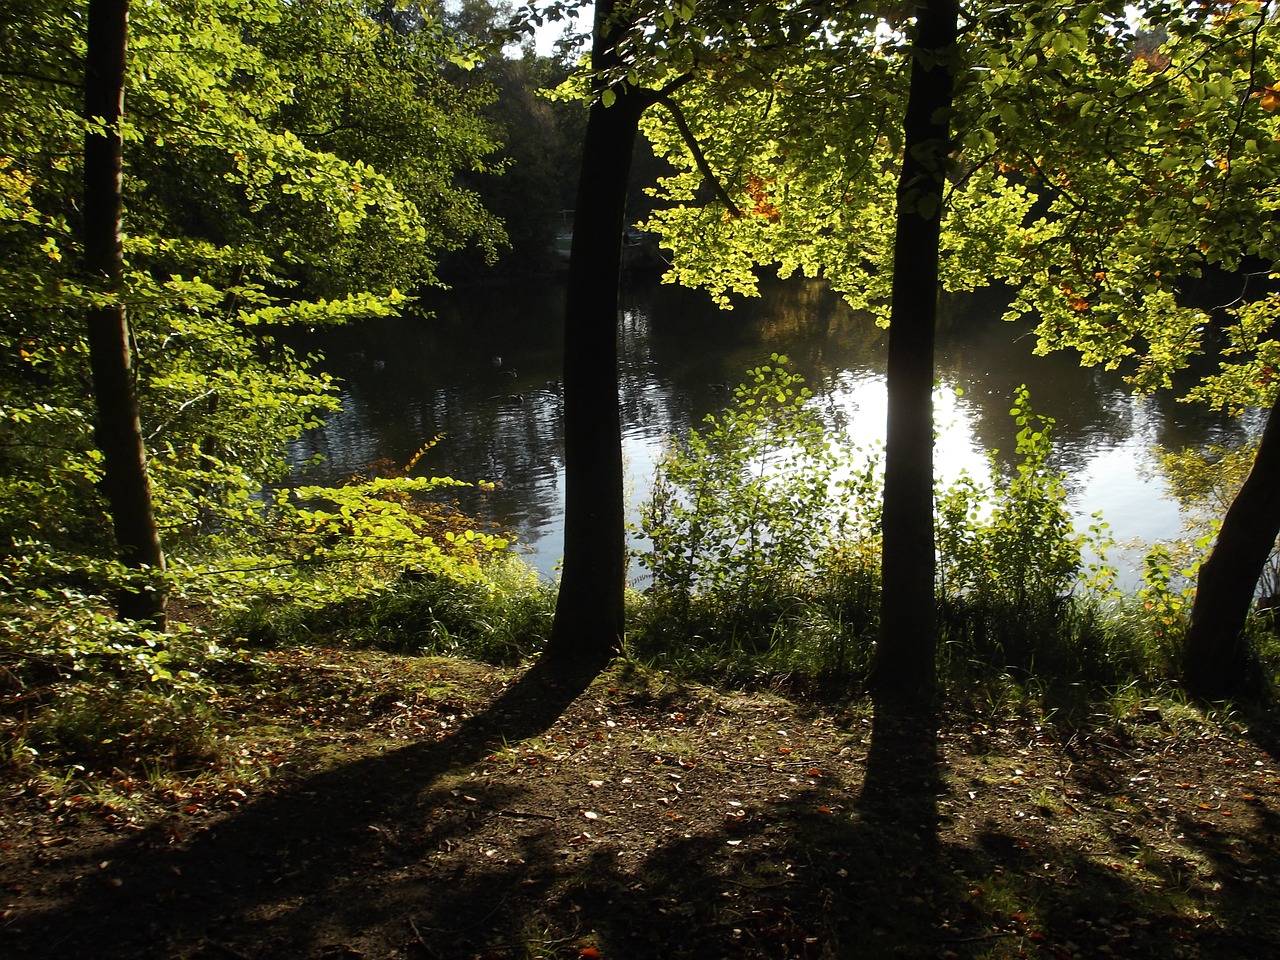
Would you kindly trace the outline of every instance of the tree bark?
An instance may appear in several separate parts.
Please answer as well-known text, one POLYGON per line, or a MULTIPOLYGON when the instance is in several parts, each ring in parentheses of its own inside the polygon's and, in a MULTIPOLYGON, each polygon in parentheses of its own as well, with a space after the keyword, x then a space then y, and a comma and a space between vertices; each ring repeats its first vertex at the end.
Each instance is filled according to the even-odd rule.
MULTIPOLYGON (((131 569, 163 571, 164 558, 154 514, 134 376, 126 309, 116 298, 122 287, 124 267, 122 244, 122 169, 123 143, 120 126, 123 115, 129 0, 91 0, 88 10, 85 89, 85 115, 91 125, 85 140, 83 216, 85 273, 91 288, 104 295, 105 302, 87 310, 89 359, 97 412, 95 440, 104 457, 104 488, 122 561, 131 569)), ((159 584, 123 589, 117 601, 121 617, 151 621, 159 630, 165 627, 166 593, 159 584)))
MULTIPOLYGON (((555 615, 546 655, 552 659, 603 664, 620 648, 624 629, 626 554, 621 428, 617 383, 618 294, 627 190, 639 117, 650 101, 639 90, 619 84, 613 88, 614 101, 608 108, 598 97, 589 111, 576 204, 566 298, 563 404, 566 452, 564 557, 555 615)), ((596 3, 593 66, 598 75, 612 64, 612 40, 622 28, 611 22, 615 2, 596 3)))
POLYGON ((1201 567, 1183 650, 1183 682, 1189 692, 1203 700, 1249 699, 1266 693, 1265 682, 1244 634, 1247 616, 1262 571, 1280 532, 1280 396, 1270 411, 1251 472, 1228 510, 1211 553, 1201 567))
POLYGON ((872 679, 873 693, 878 699, 933 698, 936 682, 935 651, 935 557, 933 515, 933 416, 934 344, 937 310, 941 215, 955 72, 949 61, 957 39, 958 3, 954 0, 928 0, 919 7, 904 128, 904 155, 896 199, 896 228, 887 372, 888 406, 883 524, 881 623, 872 679))

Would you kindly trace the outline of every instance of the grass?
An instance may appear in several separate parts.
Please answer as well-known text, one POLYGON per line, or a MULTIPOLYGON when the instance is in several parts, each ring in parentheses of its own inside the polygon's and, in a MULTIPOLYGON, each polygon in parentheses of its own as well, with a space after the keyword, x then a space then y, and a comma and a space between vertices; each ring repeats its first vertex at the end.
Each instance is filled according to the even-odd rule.
POLYGON ((335 602, 301 605, 279 600, 259 601, 232 615, 225 627, 232 635, 254 645, 279 647, 323 641, 404 653, 466 656, 494 663, 517 663, 535 655, 546 641, 554 608, 554 592, 529 569, 515 561, 490 565, 483 580, 462 580, 412 571, 360 597, 345 597, 335 602))
MULTIPOLYGON (((502 564, 486 582, 463 582, 411 574, 370 595, 323 605, 262 602, 169 639, 166 646, 107 639, 96 649, 83 631, 56 631, 52 616, 31 621, 48 632, 36 641, 10 633, 0 650, 8 701, 0 718, 0 753, 8 763, 138 774, 142 763, 162 771, 220 769, 233 781, 238 759, 227 752, 226 732, 236 721, 220 691, 254 683, 279 684, 279 668, 264 651, 332 646, 347 652, 365 649, 427 657, 446 656, 508 666, 534 659, 543 646, 553 612, 552 591, 524 568, 502 564), (165 663, 160 675, 145 657, 165 663)), ((1116 724, 1153 721, 1173 726, 1197 715, 1168 680, 1176 667, 1166 657, 1167 637, 1146 633, 1131 606, 1069 600, 1057 604, 1057 620, 1021 619, 1019 612, 953 599, 942 606, 938 665, 950 700, 990 714, 1010 709, 1056 722, 1106 717, 1116 724)), ((876 612, 861 605, 874 600, 858 568, 828 582, 834 593, 787 588, 728 605, 718 596, 693 596, 675 606, 653 596, 629 595, 632 627, 625 652, 629 683, 639 683, 657 697, 682 678, 732 689, 775 689, 828 701, 849 700, 866 682, 874 646, 867 632, 876 612)), ((327 720, 346 715, 356 724, 408 700, 448 701, 457 688, 444 671, 419 658, 390 694, 380 687, 354 693, 320 664, 275 693, 327 720)), ((1252 633, 1263 663, 1275 667, 1280 643, 1258 623, 1252 633)), ((677 743, 655 751, 684 754, 677 743)))

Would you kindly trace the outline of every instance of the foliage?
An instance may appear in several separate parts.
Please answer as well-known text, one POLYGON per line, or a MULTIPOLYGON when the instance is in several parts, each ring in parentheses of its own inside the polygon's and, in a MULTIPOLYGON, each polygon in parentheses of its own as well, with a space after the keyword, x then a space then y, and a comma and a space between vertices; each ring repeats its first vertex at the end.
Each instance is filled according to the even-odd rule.
POLYGON ((539 653, 549 631, 554 604, 553 590, 525 565, 511 560, 488 565, 484 579, 460 579, 429 572, 411 571, 379 585, 356 590, 336 591, 329 597, 304 602, 284 596, 260 597, 229 618, 228 629, 235 635, 258 645, 294 645, 318 640, 399 652, 461 656, 486 662, 510 664, 523 662, 539 653))
MULTIPOLYGON (((1256 442, 1245 441, 1230 447, 1217 444, 1164 452, 1161 457, 1160 468, 1180 506, 1185 520, 1185 537, 1173 546, 1148 558, 1148 593, 1141 594, 1150 607, 1178 637, 1184 631, 1194 593, 1192 585, 1198 572, 1198 558, 1204 555, 1218 532, 1222 517, 1239 491, 1253 464, 1258 446, 1256 442)), ((1279 542, 1266 561, 1256 588, 1255 627, 1274 628, 1270 610, 1280 592, 1280 546, 1279 542)))
POLYGON ((342 259, 327 256, 323 270, 325 287, 345 292, 351 277, 366 285, 373 278, 402 289, 435 281, 439 257, 475 245, 489 262, 506 243, 505 231, 468 182, 474 175, 503 172, 494 123, 487 117, 498 94, 490 84, 461 82, 467 72, 453 67, 454 62, 469 64, 480 37, 468 43, 421 4, 407 4, 400 19, 370 14, 370 5, 353 0, 308 0, 262 29, 255 43, 291 86, 291 100, 282 107, 282 119, 309 147, 372 168, 398 186, 413 207, 424 241, 408 247, 376 217, 366 217, 360 229, 346 237, 342 259))
POLYGON ((1050 466, 1052 419, 1033 413, 1026 385, 1019 388, 1010 415, 1018 426, 1016 453, 1020 460, 1011 474, 1001 475, 996 458, 991 457, 995 485, 987 490, 971 477, 964 476, 938 497, 938 534, 940 590, 952 612, 952 629, 959 627, 956 618, 965 623, 958 631, 975 645, 968 654, 993 665, 1029 668, 1038 635, 1053 634, 1069 605, 1068 601, 1082 586, 1099 593, 1107 590, 1113 575, 1101 562, 1103 526, 1096 524, 1088 535, 1074 531, 1063 476, 1050 466), (1084 548, 1091 547, 1099 557, 1091 578, 1084 579, 1084 548))
MULTIPOLYGON (((241 656, 184 623, 164 634, 117 620, 108 599, 67 583, 71 574, 84 579, 84 570, 59 570, 48 556, 39 556, 5 560, 0 572, 4 590, 0 605, 0 688, 5 694, 0 715, 0 760, 56 766, 63 761, 99 771, 157 769, 187 769, 216 755, 220 722, 207 671, 241 656)), ((102 571, 102 580, 114 572, 102 571)))
MULTIPOLYGON (((561 60, 538 56, 530 43, 522 46, 517 57, 510 47, 501 48, 504 21, 511 16, 510 4, 493 4, 486 0, 467 0, 445 15, 450 34, 489 45, 487 55, 468 70, 458 70, 452 82, 465 92, 484 87, 495 92, 492 100, 478 108, 502 144, 488 168, 464 174, 463 179, 483 197, 486 208, 502 219, 511 249, 501 254, 495 267, 499 273, 545 272, 554 266, 554 239, 562 225, 562 212, 574 208, 586 111, 581 100, 549 97, 545 93, 561 85, 572 68, 561 60)), ((474 282, 479 269, 473 257, 452 258, 445 268, 458 283, 474 282)))
POLYGON ((1157 646, 1172 663, 1177 663, 1195 591, 1193 585, 1196 568, 1178 565, 1168 545, 1161 544, 1152 548, 1143 559, 1143 585, 1138 591, 1136 598, 1141 607, 1139 616, 1151 633, 1157 646))
MULTIPOLYGON (((420 17, 393 27, 350 0, 185 0, 135 5, 132 16, 125 154, 126 290, 144 428, 160 521, 177 575, 201 577, 218 566, 199 559, 200 550, 224 560, 249 531, 279 532, 319 521, 279 505, 265 515, 257 492, 285 474, 284 446, 336 404, 333 384, 278 338, 278 330, 385 315, 407 302, 405 291, 434 280, 438 255, 473 241, 491 249, 503 240, 496 222, 456 180, 459 169, 483 169, 494 145, 476 110, 488 95, 479 90, 464 94, 443 79, 442 68, 459 50, 434 21, 420 17)), ((93 410, 85 402, 85 352, 79 314, 102 295, 80 273, 77 233, 81 127, 78 115, 83 73, 82 2, 31 5, 6 0, 0 7, 5 41, 0 47, 0 362, 0 551, 14 577, 34 558, 99 580, 98 590, 115 582, 99 483, 102 463, 92 441, 93 410)), ((392 504, 409 492, 403 483, 397 491, 377 486, 338 493, 356 541, 396 526, 392 504)), ((265 563, 270 544, 226 564, 240 570, 265 563)))
MULTIPOLYGON (((1200 373, 1183 394, 1236 414, 1275 399, 1276 238, 1277 176, 1280 166, 1280 24, 1270 2, 1128 5, 1120 2, 978 4, 968 10, 960 41, 943 55, 959 81, 949 125, 956 132, 944 205, 942 281, 952 290, 1001 281, 1013 290, 1008 317, 1035 316, 1040 350, 1072 348, 1084 362, 1121 370, 1137 390, 1169 389, 1197 355, 1209 350, 1218 362, 1217 373, 1200 373), (1236 287, 1224 297, 1213 297, 1211 279, 1236 287)), ((777 56, 759 75, 708 67, 677 91, 687 119, 650 123, 650 136, 679 172, 662 185, 668 207, 651 220, 675 258, 674 280, 704 286, 720 301, 753 292, 757 265, 824 276, 855 306, 885 312, 890 266, 885 189, 902 168, 897 129, 907 101, 901 82, 913 30, 876 4, 854 4, 848 16, 777 56), (732 148, 712 166, 685 145, 685 128, 732 148), (727 185, 712 201, 702 182, 716 177, 727 185)), ((1225 696, 1227 676, 1244 676, 1245 665, 1233 663, 1212 683, 1207 677, 1245 618, 1228 586, 1255 575, 1252 569, 1202 583, 1196 612, 1214 610, 1188 634, 1187 680, 1208 696, 1225 696)), ((1245 522, 1215 548, 1215 555, 1242 557, 1245 522)))
MULTIPOLYGON (((801 381, 776 359, 751 371, 727 411, 708 420, 663 460, 640 529, 653 543, 653 551, 637 558, 654 576, 635 617, 629 652, 743 683, 781 674, 865 679, 879 619, 879 456, 832 445, 801 381)), ((1010 413, 1018 427, 1016 467, 1003 472, 993 457, 990 483, 965 476, 938 495, 940 637, 944 672, 954 682, 1008 674, 1044 678, 1048 686, 1119 684, 1134 676, 1168 676, 1172 653, 1149 618, 1136 624, 1116 614, 1112 571, 1105 563, 1106 525, 1096 516, 1090 530, 1078 533, 1072 521, 1063 474, 1053 468, 1052 421, 1033 412, 1025 387, 1019 389, 1010 413)))
POLYGON ((200 689, 200 679, 195 668, 206 656, 218 654, 218 647, 180 627, 172 636, 118 621, 109 614, 110 606, 105 598, 64 582, 71 571, 57 569, 48 560, 27 562, 28 569, 15 572, 11 561, 3 569, 5 591, 0 623, 7 657, 16 665, 19 656, 27 657, 26 668, 55 671, 77 679, 112 678, 131 685, 157 684, 178 691, 200 689))
MULTIPOLYGON (((1210 444, 1201 448, 1188 448, 1162 453, 1159 468, 1168 481, 1171 492, 1178 501, 1185 519, 1187 536, 1195 541, 1192 549, 1203 552, 1217 533, 1221 519, 1247 477, 1257 452, 1257 442, 1245 441, 1233 446, 1210 444)), ((1258 584, 1259 597, 1270 598, 1280 594, 1280 545, 1271 554, 1258 584)))
MULTIPOLYGON (((1269 404, 1273 391, 1275 299, 1264 276, 1275 255, 1277 87, 1280 26, 1267 3, 1146 4, 1141 22, 1122 2, 975 6, 961 43, 955 120, 958 143, 944 214, 942 279, 949 290, 1004 280, 1016 290, 1009 315, 1036 314, 1042 350, 1073 347, 1085 362, 1120 367, 1143 389, 1164 388, 1204 345, 1211 316, 1196 302, 1193 280, 1211 271, 1250 271, 1233 309, 1221 315, 1221 368, 1190 395, 1230 409, 1269 404)), ((727 212, 702 185, 704 176, 675 124, 659 112, 648 119, 645 132, 677 170, 659 189, 667 207, 651 219, 675 259, 670 281, 706 287, 720 302, 755 291, 754 266, 772 264, 785 275, 825 276, 855 307, 883 311, 889 288, 890 202, 897 176, 908 34, 880 4, 854 5, 822 34, 771 52, 773 71, 707 67, 675 94, 695 137, 722 150, 708 159, 738 207, 727 212)))
POLYGON ((697 593, 727 612, 737 608, 753 609, 768 599, 782 596, 814 571, 821 546, 836 537, 854 542, 876 534, 878 510, 864 495, 874 487, 879 457, 869 456, 858 472, 839 477, 837 467, 854 462, 851 455, 838 450, 809 402, 812 395, 799 376, 786 370, 787 358, 774 353, 771 362, 748 371, 748 381, 735 389, 731 406, 721 415, 708 414, 703 430, 695 430, 663 459, 641 522, 641 531, 654 547, 636 558, 652 575, 652 593, 662 601, 681 604, 697 593), (832 513, 833 491, 847 498, 843 509, 832 513))
POLYGON ((1026 22, 992 45, 982 92, 995 156, 1044 198, 1044 212, 1026 227, 1016 249, 1022 262, 1008 276, 1022 285, 1011 312, 1037 312, 1042 349, 1068 346, 1079 350, 1085 362, 1124 367, 1137 387, 1170 386, 1170 376, 1206 346, 1210 320, 1226 321, 1220 373, 1205 379, 1190 395, 1233 409, 1270 401, 1266 318, 1273 309, 1265 285, 1245 279, 1250 265, 1273 260, 1277 120, 1271 90, 1280 30, 1266 3, 1241 2, 1224 5, 1155 4, 1144 11, 1151 33, 1113 32, 1121 12, 1091 4, 1085 19, 1047 5, 1029 10, 1026 22), (1237 308, 1213 318, 1195 302, 1193 279, 1215 269, 1233 273, 1244 268, 1237 308), (1041 57, 1049 68, 1032 75, 1018 66, 1041 57))

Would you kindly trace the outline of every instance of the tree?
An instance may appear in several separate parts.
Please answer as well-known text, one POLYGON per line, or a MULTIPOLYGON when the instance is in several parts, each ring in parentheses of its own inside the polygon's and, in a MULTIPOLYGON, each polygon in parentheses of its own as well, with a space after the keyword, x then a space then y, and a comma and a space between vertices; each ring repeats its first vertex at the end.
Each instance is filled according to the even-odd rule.
POLYGON ((126 77, 130 122, 112 127, 126 135, 121 190, 128 232, 119 238, 121 271, 110 299, 83 280, 92 270, 80 209, 69 201, 88 172, 82 164, 84 61, 79 52, 84 3, 0 2, 0 347, 0 562, 7 582, 41 590, 48 584, 103 582, 113 575, 101 561, 115 553, 104 536, 111 520, 101 500, 104 460, 93 445, 83 379, 88 346, 77 318, 100 306, 127 303, 133 376, 144 421, 158 527, 164 531, 172 575, 202 553, 221 551, 262 517, 261 487, 286 472, 285 445, 335 404, 333 385, 277 336, 285 326, 346 322, 399 309, 417 285, 433 282, 442 250, 501 241, 497 224, 455 179, 459 168, 483 167, 494 146, 471 101, 438 80, 444 65, 463 55, 436 27, 394 36, 346 0, 299 3, 192 0, 132 5, 126 77))
POLYGON ((936 574, 933 520, 933 360, 939 279, 940 239, 945 179, 950 151, 949 124, 953 93, 959 8, 956 0, 930 0, 918 9, 912 53, 910 86, 903 123, 903 157, 897 190, 887 374, 888 408, 883 514, 881 623, 873 679, 875 695, 895 699, 932 698, 935 684, 934 598, 936 574))
MULTIPOLYGON (((1150 4, 1140 30, 1124 3, 980 5, 968 11, 960 50, 964 69, 952 121, 958 144, 945 198, 940 275, 949 290, 1003 280, 1016 290, 1009 316, 1038 314, 1041 349, 1075 348, 1085 363, 1125 366, 1138 389, 1168 388, 1216 325, 1223 367, 1189 394, 1228 409, 1271 404, 1280 346, 1273 338, 1277 305, 1256 283, 1242 288, 1242 303, 1217 320, 1194 306, 1188 282, 1206 269, 1237 271, 1246 262, 1269 264, 1276 258, 1277 106, 1276 21, 1268 3, 1150 4)), ((904 49, 888 16, 880 26, 838 21, 752 96, 711 81, 688 86, 680 96, 701 139, 738 145, 738 166, 727 175, 754 215, 732 223, 699 202, 687 173, 667 181, 667 198, 677 204, 654 218, 675 256, 674 278, 707 286, 720 299, 754 290, 753 264, 776 262, 781 274, 822 275, 857 308, 891 309, 886 175, 900 144, 888 120, 903 111, 904 92, 886 65, 901 61, 904 49)), ((1223 610, 1212 565, 1196 597, 1203 610, 1223 610)), ((671 132, 647 127, 666 155, 692 172, 671 132)), ((886 516, 885 562, 892 565, 900 525, 886 516)), ((1244 678, 1248 671, 1229 644, 1227 676, 1244 678)), ((1231 624, 1244 623, 1239 595, 1231 624)), ((1236 550, 1233 536, 1220 546, 1236 550)))
POLYGON ((617 390, 617 312, 624 218, 631 159, 641 113, 652 101, 638 88, 606 79, 618 63, 618 38, 625 26, 615 19, 615 0, 601 0, 596 4, 591 58, 598 94, 590 106, 583 147, 565 306, 564 399, 566 514, 563 568, 547 655, 554 660, 600 662, 619 649, 624 633, 626 556, 621 429, 617 390))
POLYGON ((1099 18, 1068 20, 1045 4, 993 51, 992 65, 1041 56, 1054 64, 1034 90, 1015 71, 987 82, 1003 165, 1040 184, 1049 210, 1026 228, 1016 247, 1022 267, 1004 271, 1022 290, 1011 312, 1039 314, 1041 349, 1075 348, 1085 362, 1125 368, 1137 389, 1171 388, 1175 374, 1204 351, 1218 354, 1218 372, 1202 377, 1186 396, 1235 413, 1249 405, 1272 410, 1251 475, 1229 510, 1209 559, 1201 567, 1183 654, 1183 679, 1189 690, 1209 700, 1257 695, 1262 682, 1243 632, 1260 573, 1280 530, 1280 514, 1274 501, 1277 433, 1274 424, 1277 302, 1265 279, 1280 250, 1276 221, 1280 93, 1280 29, 1270 3, 1151 4, 1145 34, 1133 35, 1125 27, 1098 30, 1099 18), (1238 277, 1238 295, 1229 307, 1199 302, 1196 279, 1212 272, 1238 277), (1102 134, 1085 136, 1086 124, 1102 134))
MULTIPOLYGON (((717 116, 718 139, 731 139, 744 128, 756 128, 743 139, 746 171, 735 176, 751 214, 740 223, 716 222, 685 206, 662 211, 655 219, 677 256, 677 268, 724 299, 727 291, 755 292, 751 264, 776 260, 781 272, 824 273, 860 307, 886 301, 889 333, 889 411, 884 494, 881 621, 873 681, 878 698, 928 701, 935 686, 933 481, 932 460, 933 343, 937 306, 945 180, 950 168, 950 115, 957 65, 958 5, 934 1, 917 9, 912 42, 901 40, 895 52, 910 64, 910 85, 904 96, 891 77, 891 59, 877 39, 877 10, 870 4, 857 15, 847 10, 838 35, 832 29, 791 50, 781 95, 775 82, 756 95, 749 122, 732 121, 733 134, 717 116), (897 166, 897 185, 891 210, 876 198, 897 166), (830 111, 823 136, 814 143, 815 111, 830 111), (892 268, 869 275, 868 262, 892 268), (826 104, 856 104, 845 113, 826 104)), ((666 183, 670 200, 693 199, 689 186, 678 177, 666 183)), ((672 154, 674 144, 655 128, 655 138, 672 154)), ((722 110, 729 99, 718 89, 713 102, 722 110)))
MULTIPOLYGON (((536 54, 531 41, 522 44, 517 57, 502 42, 512 34, 508 26, 512 15, 508 4, 493 4, 486 0, 466 0, 447 18, 449 33, 486 46, 487 56, 470 70, 457 70, 452 82, 464 91, 493 90, 492 101, 479 108, 502 144, 488 170, 469 173, 465 179, 504 225, 511 247, 497 258, 496 270, 509 274, 546 272, 555 265, 554 237, 563 227, 563 212, 574 207, 588 105, 577 97, 557 98, 550 94, 574 72, 570 63, 536 54)), ((449 264, 449 275, 474 281, 478 270, 490 268, 466 257, 449 264)))
POLYGON ((508 241, 501 222, 485 204, 474 184, 475 177, 502 173, 497 129, 490 114, 497 93, 491 84, 470 81, 473 47, 486 50, 486 37, 459 38, 446 23, 415 3, 397 3, 373 15, 361 0, 310 0, 282 7, 280 17, 263 20, 253 33, 253 44, 289 86, 289 99, 281 103, 276 126, 294 133, 307 148, 371 168, 395 186, 412 208, 423 238, 407 250, 389 234, 380 217, 368 216, 337 245, 332 238, 290 237, 293 256, 320 242, 329 261, 339 252, 343 269, 309 264, 303 279, 312 295, 348 293, 347 276, 361 284, 404 289, 437 284, 440 261, 457 252, 475 249, 490 262, 508 241))
MULTIPOLYGON (((124 101, 128 28, 128 0, 91 0, 88 7, 85 82, 85 115, 87 122, 84 153, 84 265, 89 285, 101 288, 100 300, 87 310, 89 360, 96 404, 96 441, 103 455, 103 480, 122 561, 130 568, 163 572, 165 562, 155 518, 135 388, 128 320, 121 297, 124 266, 121 234, 124 101)), ((159 630, 165 627, 166 592, 159 582, 125 588, 118 602, 120 614, 129 619, 151 621, 159 630)))
POLYGON ((1264 692, 1258 667, 1245 637, 1245 622, 1261 573, 1280 533, 1280 398, 1272 407, 1250 472, 1227 511, 1213 549, 1200 568, 1183 653, 1183 678, 1189 692, 1210 701, 1253 696, 1264 692))
MULTIPOLYGON (((731 63, 746 51, 767 52, 779 31, 773 6, 745 6, 741 20, 730 19, 734 4, 716 4, 700 9, 682 3, 675 12, 662 6, 628 6, 605 0, 595 5, 589 84, 591 101, 583 150, 566 298, 564 413, 566 445, 565 550, 555 618, 546 654, 554 660, 601 662, 619 648, 623 638, 626 556, 620 422, 617 391, 617 314, 622 238, 631 159, 640 120, 647 107, 662 103, 679 119, 680 111, 670 97, 709 64, 731 63)), ((677 119, 698 168, 734 215, 740 212, 719 187, 693 134, 677 119)))

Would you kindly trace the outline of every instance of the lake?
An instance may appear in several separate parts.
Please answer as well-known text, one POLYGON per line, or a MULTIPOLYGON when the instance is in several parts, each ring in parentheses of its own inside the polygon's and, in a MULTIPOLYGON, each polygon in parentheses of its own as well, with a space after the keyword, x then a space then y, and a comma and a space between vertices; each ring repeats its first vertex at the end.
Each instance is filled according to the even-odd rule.
MULTIPOLYGON (((552 577, 562 551, 564 451, 559 386, 563 323, 563 285, 550 283, 457 291, 424 300, 425 314, 368 322, 351 328, 315 331, 302 346, 325 354, 324 369, 341 379, 343 409, 289 450, 294 464, 319 454, 325 462, 305 472, 306 482, 339 482, 381 460, 404 465, 430 438, 443 435, 415 472, 498 483, 494 491, 459 490, 460 507, 515 529, 531 565, 552 577)), ((1017 386, 1029 384, 1034 411, 1054 418, 1058 465, 1067 474, 1073 511, 1083 519, 1100 510, 1124 549, 1111 558, 1122 567, 1122 582, 1132 587, 1144 544, 1179 536, 1183 519, 1160 474, 1154 448, 1229 442, 1261 427, 1258 418, 1236 421, 1166 397, 1134 398, 1118 374, 1078 367, 1073 354, 1034 355, 1030 326, 1001 321, 1002 300, 991 294, 944 298, 937 334, 937 472, 946 480, 964 470, 985 476, 990 451, 1011 454, 1017 429, 1008 414, 1017 386)), ((885 426, 885 333, 814 281, 775 282, 731 311, 720 311, 702 294, 642 279, 625 285, 621 299, 620 387, 629 518, 635 521, 664 448, 709 413, 723 408, 744 371, 782 352, 805 378, 830 424, 861 443, 883 439, 885 426)))

